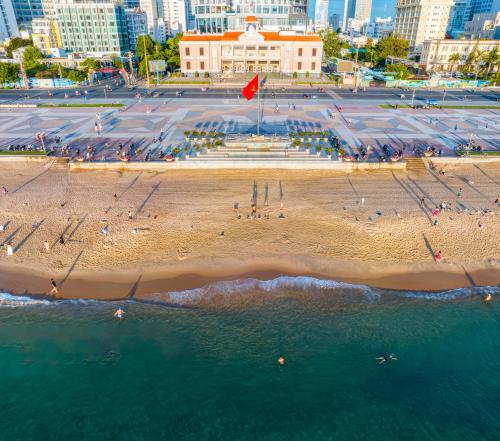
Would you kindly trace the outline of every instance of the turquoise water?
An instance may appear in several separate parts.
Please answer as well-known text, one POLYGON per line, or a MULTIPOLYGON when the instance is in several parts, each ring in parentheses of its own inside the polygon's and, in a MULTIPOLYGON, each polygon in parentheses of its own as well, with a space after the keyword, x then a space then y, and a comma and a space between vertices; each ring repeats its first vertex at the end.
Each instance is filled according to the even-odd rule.
POLYGON ((457 290, 442 294, 396 293, 297 278, 266 283, 220 284, 205 290, 153 296, 151 302, 122 303, 128 315, 122 322, 111 317, 118 304, 111 302, 56 302, 20 301, 3 294, 0 309, 0 440, 387 440, 500 440, 500 288, 488 288, 495 298, 488 306, 480 300, 484 289, 457 290), (396 353, 398 360, 378 366, 375 356, 396 353), (286 356, 286 365, 280 368, 276 361, 279 355, 286 356))

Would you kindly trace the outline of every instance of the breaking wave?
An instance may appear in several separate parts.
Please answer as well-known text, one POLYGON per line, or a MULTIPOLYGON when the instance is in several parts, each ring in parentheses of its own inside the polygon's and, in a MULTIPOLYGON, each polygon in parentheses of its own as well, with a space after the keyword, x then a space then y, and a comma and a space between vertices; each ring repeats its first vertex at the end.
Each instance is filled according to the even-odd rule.
POLYGON ((145 303, 172 306, 191 306, 216 304, 221 302, 240 301, 267 300, 294 293, 311 299, 320 294, 329 296, 332 300, 337 298, 350 299, 353 303, 360 300, 373 302, 385 298, 400 298, 445 301, 485 294, 500 295, 500 287, 482 287, 460 288, 437 292, 384 290, 360 284, 354 284, 305 276, 282 276, 269 280, 247 279, 228 281, 214 282, 203 287, 180 291, 162 292, 151 294, 139 300, 124 300, 108 301, 87 299, 53 300, 41 298, 0 293, 0 307, 53 306, 62 304, 87 305, 118 303, 145 303), (336 297, 332 297, 332 293, 337 293, 336 297))

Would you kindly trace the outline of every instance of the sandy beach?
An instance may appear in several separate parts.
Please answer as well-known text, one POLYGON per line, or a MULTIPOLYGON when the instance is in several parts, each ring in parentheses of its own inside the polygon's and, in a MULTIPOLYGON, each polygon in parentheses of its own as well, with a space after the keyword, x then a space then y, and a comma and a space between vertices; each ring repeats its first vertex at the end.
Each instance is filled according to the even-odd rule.
POLYGON ((50 162, 42 163, 0 163, 0 186, 5 186, 9 193, 0 195, 0 222, 5 228, 0 234, 0 292, 47 294, 50 290, 50 277, 57 281, 61 297, 104 298, 146 297, 154 293, 195 288, 214 281, 254 277, 266 279, 281 275, 305 275, 395 289, 435 290, 480 285, 500 284, 500 206, 493 203, 500 193, 500 168, 498 164, 445 166, 445 175, 429 171, 411 173, 386 171, 345 174, 323 171, 260 170, 216 170, 148 172, 70 171, 66 165, 50 162), (257 187, 257 218, 250 218, 254 180, 257 187), (443 201, 449 208, 439 213, 437 226, 432 211, 443 201), (436 265, 434 254, 440 250, 445 259, 436 265), (9 242, 15 253, 6 255, 9 242))

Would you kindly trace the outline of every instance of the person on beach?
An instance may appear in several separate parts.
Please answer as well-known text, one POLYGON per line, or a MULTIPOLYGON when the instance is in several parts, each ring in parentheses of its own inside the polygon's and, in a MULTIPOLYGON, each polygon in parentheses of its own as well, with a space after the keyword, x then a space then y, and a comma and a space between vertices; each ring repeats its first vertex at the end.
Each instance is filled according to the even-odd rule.
POLYGON ((396 361, 398 360, 396 356, 393 354, 391 354, 388 356, 383 355, 385 356, 376 357, 376 359, 378 362, 378 364, 382 364, 388 361, 396 361))
POLYGON ((457 197, 459 197, 459 199, 462 195, 463 191, 462 187, 460 187, 457 193, 457 197))
POLYGON ((65 243, 65 241, 63 235, 61 235, 59 239, 59 243, 62 245, 66 244, 65 243))
POLYGON ((113 316, 116 317, 120 319, 122 319, 125 314, 125 312, 120 308, 117 310, 116 310, 113 316))
POLYGON ((58 291, 57 284, 53 278, 50 279, 52 280, 50 280, 52 288, 50 292, 50 295, 57 295, 58 293, 58 291))
POLYGON ((132 212, 130 211, 128 211, 128 219, 131 220, 132 220, 133 216, 132 217, 132 212))
POLYGON ((7 195, 8 193, 8 191, 6 187, 4 186, 2 186, 2 194, 7 195))
POLYGON ((44 247, 46 252, 49 252, 50 250, 50 246, 48 241, 46 239, 44 242, 44 247))
POLYGON ((491 302, 492 298, 492 297, 491 293, 487 293, 483 298, 484 302, 487 303, 491 302))
POLYGON ((425 198, 423 197, 421 197, 420 200, 420 207, 423 207, 424 205, 425 198))
POLYGON ((277 361, 280 366, 284 366, 285 364, 285 358, 282 356, 280 356, 277 361))
POLYGON ((439 250, 434 256, 436 263, 440 263, 443 259, 442 252, 439 250))

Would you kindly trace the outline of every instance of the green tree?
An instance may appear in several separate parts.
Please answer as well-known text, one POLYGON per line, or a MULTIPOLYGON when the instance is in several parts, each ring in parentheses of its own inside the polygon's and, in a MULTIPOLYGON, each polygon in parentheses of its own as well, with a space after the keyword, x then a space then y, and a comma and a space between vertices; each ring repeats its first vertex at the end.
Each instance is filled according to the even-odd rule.
POLYGON ((341 49, 349 47, 340 37, 338 33, 332 30, 328 29, 329 30, 322 30, 319 34, 323 42, 325 58, 328 59, 334 57, 341 57, 341 49))
POLYGON ((167 41, 167 46, 165 50, 165 58, 169 66, 173 69, 180 67, 180 60, 179 43, 183 36, 182 32, 175 35, 175 37, 171 38, 167 41))
POLYGON ((385 66, 385 72, 390 72, 394 74, 394 78, 398 80, 402 80, 409 78, 410 74, 408 69, 406 65, 402 64, 389 64, 385 66))
POLYGON ((8 46, 6 46, 7 52, 7 56, 11 59, 13 55, 12 52, 20 47, 23 47, 28 46, 33 44, 32 40, 30 39, 23 39, 19 37, 16 37, 11 39, 8 46))
POLYGON ((146 51, 148 55, 148 56, 152 54, 154 50, 155 44, 151 37, 148 35, 142 35, 137 38, 136 47, 136 54, 137 58, 141 61, 145 58, 144 51, 144 47, 146 47, 146 51))
POLYGON ((124 64, 120 58, 115 58, 113 61, 113 66, 118 69, 124 68, 124 64))
POLYGON ((84 71, 75 69, 69 69, 69 70, 65 72, 65 77, 70 80, 75 82, 78 83, 86 79, 87 75, 84 71))
MULTIPOLYGON (((26 71, 40 70, 41 61, 44 59, 42 52, 37 48, 33 46, 29 46, 24 50, 23 59, 23 64, 26 71)), ((45 66, 42 67, 45 68, 45 66)))
POLYGON ((451 65, 451 71, 453 72, 456 65, 458 63, 461 61, 461 55, 458 53, 454 53, 449 56, 448 61, 451 65))
POLYGON ((487 70, 486 73, 489 74, 494 66, 496 66, 500 61, 500 55, 497 47, 496 47, 490 51, 484 53, 482 59, 482 60, 485 64, 487 66, 487 70))
POLYGON ((82 62, 81 66, 86 73, 90 70, 99 71, 102 67, 102 63, 94 58, 88 58, 83 62, 82 62))
POLYGON ((380 40, 375 47, 375 50, 379 59, 384 60, 390 57, 406 58, 408 54, 409 50, 409 45, 407 40, 399 38, 394 35, 390 35, 380 40))
POLYGON ((499 85, 500 83, 500 71, 498 71, 491 74, 490 79, 491 83, 494 85, 499 85))
POLYGON ((14 63, 0 63, 0 86, 7 82, 13 83, 17 81, 19 77, 20 72, 20 68, 18 64, 14 63))

